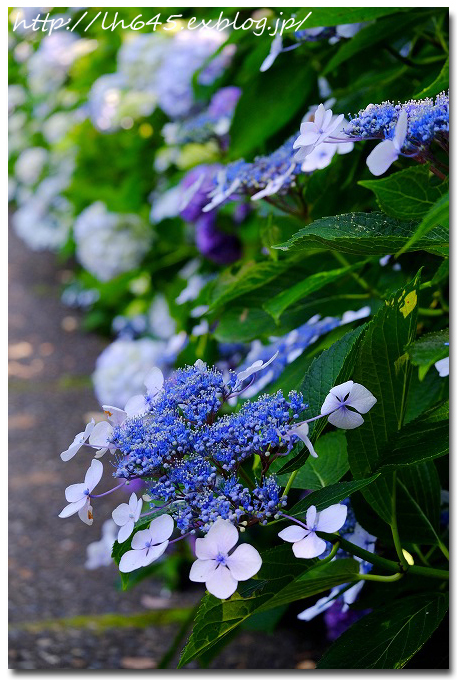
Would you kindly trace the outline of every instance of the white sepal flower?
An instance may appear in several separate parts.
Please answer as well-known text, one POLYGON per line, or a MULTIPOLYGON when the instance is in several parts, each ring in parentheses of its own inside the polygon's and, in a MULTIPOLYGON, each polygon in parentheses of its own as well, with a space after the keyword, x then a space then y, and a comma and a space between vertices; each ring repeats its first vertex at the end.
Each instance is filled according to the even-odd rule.
POLYGON ((352 381, 348 381, 332 388, 326 398, 321 408, 321 415, 328 415, 328 421, 336 427, 346 429, 353 429, 363 424, 364 420, 360 413, 366 414, 373 407, 377 400, 370 391, 360 384, 352 381))
POLYGON ((238 540, 238 531, 229 520, 218 518, 204 538, 196 539, 195 551, 198 559, 192 565, 189 576, 190 580, 196 582, 204 582, 208 591, 217 598, 226 599, 234 593, 239 581, 247 580, 256 574, 262 566, 262 560, 257 550, 249 544, 242 544, 229 556, 229 551, 235 546, 238 540))
POLYGON ((407 134, 407 122, 408 118, 406 110, 402 109, 397 122, 393 139, 384 140, 376 146, 367 158, 366 163, 371 173, 377 177, 385 173, 392 163, 398 159, 407 134))
POLYGON ((321 531, 329 533, 337 531, 343 526, 346 520, 347 512, 347 506, 340 504, 335 504, 318 513, 315 506, 311 506, 307 509, 305 526, 295 524, 288 527, 281 531, 278 536, 284 540, 293 543, 292 549, 296 557, 309 559, 320 556, 326 549, 326 542, 316 535, 316 531, 321 531))
POLYGON ((174 521, 170 515, 162 515, 152 520, 148 529, 137 532, 133 537, 131 545, 132 549, 124 554, 121 559, 119 566, 119 570, 124 573, 128 573, 142 567, 147 566, 159 558, 165 551, 167 547, 174 528, 174 521))
POLYGON ((103 465, 99 460, 93 459, 89 468, 86 473, 84 483, 74 484, 67 487, 65 491, 65 497, 69 504, 63 509, 59 515, 60 518, 67 518, 78 512, 80 519, 87 524, 92 524, 93 520, 92 513, 92 509, 90 503, 90 494, 101 479, 103 472, 103 465))
POLYGON ((107 415, 109 423, 114 427, 120 425, 124 422, 127 417, 127 414, 125 410, 109 405, 102 405, 102 408, 105 414, 107 415))
POLYGON ((147 395, 136 395, 131 397, 126 403, 125 408, 128 417, 133 417, 143 415, 148 409, 148 402, 156 397, 162 389, 164 381, 164 377, 162 371, 158 368, 154 366, 147 374, 144 380, 144 384, 147 390, 147 395))
POLYGON ((110 441, 110 439, 113 434, 114 430, 113 426, 108 421, 101 421, 95 425, 89 438, 89 444, 98 450, 94 458, 101 458, 109 449, 112 453, 117 449, 110 441))
POLYGON ((309 425, 305 422, 291 429, 288 433, 290 435, 294 434, 298 436, 303 442, 307 448, 309 452, 312 457, 317 458, 318 456, 309 438, 309 425))
POLYGON ((252 375, 264 369, 268 366, 275 360, 279 353, 278 351, 265 363, 261 360, 254 361, 249 367, 240 372, 237 376, 237 385, 239 385, 245 380, 252 375))
POLYGON ((85 443, 90 436, 95 426, 95 422, 93 418, 86 426, 84 431, 79 433, 75 436, 74 440, 70 446, 64 451, 60 455, 61 459, 66 462, 73 458, 79 450, 85 443))
POLYGON ((449 357, 440 360, 435 363, 434 365, 439 374, 440 377, 444 377, 449 376, 449 357))
POLYGON ((112 511, 112 517, 116 524, 120 527, 117 539, 118 543, 123 543, 132 533, 134 529, 135 523, 140 517, 143 501, 137 498, 136 494, 132 492, 128 503, 122 503, 112 511))
POLYGON ((324 142, 340 125, 344 119, 344 115, 334 116, 331 109, 325 110, 324 104, 320 104, 317 109, 314 115, 314 121, 307 121, 302 123, 300 129, 300 135, 295 141, 293 147, 294 149, 298 148, 299 150, 295 156, 296 162, 303 162, 307 155, 311 153, 315 147, 324 142))

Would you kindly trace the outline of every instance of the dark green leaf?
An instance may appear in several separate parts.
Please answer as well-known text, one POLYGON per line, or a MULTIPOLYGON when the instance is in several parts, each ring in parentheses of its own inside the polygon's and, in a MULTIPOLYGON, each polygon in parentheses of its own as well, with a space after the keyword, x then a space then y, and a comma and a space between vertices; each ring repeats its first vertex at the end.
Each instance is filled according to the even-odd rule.
MULTIPOLYGON (((343 432, 339 431, 334 431, 322 436, 316 443, 315 449, 318 454, 318 458, 309 457, 304 465, 299 471, 292 484, 292 488, 297 488, 315 490, 321 489, 337 482, 345 475, 349 468, 347 457, 347 449, 346 438, 343 432)), ((284 486, 287 482, 288 477, 285 475, 277 478, 279 483, 284 486)))
POLYGON ((449 88, 449 58, 447 58, 445 63, 442 69, 437 77, 431 84, 415 95, 414 94, 414 99, 421 99, 429 97, 433 97, 440 93, 440 92, 449 88))
POLYGON ((411 361, 415 366, 419 366, 419 378, 423 379, 431 366, 441 359, 449 356, 449 329, 445 329, 440 331, 425 334, 418 340, 413 343, 407 350, 410 357, 411 361))
POLYGON ((397 257, 404 252, 411 249, 412 245, 422 238, 434 228, 438 225, 449 227, 449 192, 446 192, 442 197, 438 199, 421 221, 414 234, 402 248, 398 252, 396 255, 397 257))
POLYGON ((377 473, 367 478, 346 482, 341 482, 327 486, 317 491, 314 491, 301 500, 286 513, 295 517, 303 514, 310 506, 315 505, 318 511, 320 511, 332 505, 340 502, 352 494, 372 484, 375 480, 379 478, 381 474, 377 473))
POLYGON ((371 21, 379 17, 398 12, 405 11, 405 8, 395 7, 311 7, 309 8, 301 8, 297 13, 296 21, 301 21, 312 11, 311 15, 306 21, 301 28, 304 29, 313 27, 328 26, 335 26, 341 24, 347 24, 371 21))

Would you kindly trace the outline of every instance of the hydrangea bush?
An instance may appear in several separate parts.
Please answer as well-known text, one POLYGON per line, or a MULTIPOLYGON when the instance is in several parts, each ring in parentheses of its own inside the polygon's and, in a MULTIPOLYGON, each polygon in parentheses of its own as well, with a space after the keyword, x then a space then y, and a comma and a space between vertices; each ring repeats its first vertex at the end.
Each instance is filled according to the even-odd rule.
MULTIPOLYGON (((251 619, 266 632, 290 615, 305 637, 309 621, 323 615, 329 643, 318 668, 401 668, 414 664, 414 656, 446 622, 448 569, 449 181, 449 75, 448 16, 445 8, 336 7, 292 10, 302 27, 278 32, 188 30, 189 17, 218 20, 218 8, 166 9, 181 16, 172 32, 159 23, 150 29, 105 31, 96 21, 86 33, 83 22, 73 31, 35 32, 14 26, 18 19, 32 20, 32 8, 13 8, 9 15, 9 188, 13 228, 32 250, 51 249, 70 262, 74 273, 62 293, 62 303, 82 309, 86 329, 102 333, 111 341, 98 360, 92 379, 101 409, 60 455, 64 462, 87 457, 85 480, 66 487, 62 520, 76 515, 96 533, 87 550, 86 568, 98 569, 114 560, 126 591, 142 579, 159 575, 157 568, 185 545, 179 564, 187 579, 180 587, 201 588, 202 598, 196 617, 192 613, 179 667, 196 660, 204 667, 251 619), (98 516, 97 498, 110 495, 113 516, 98 516)), ((284 9, 224 8, 224 15, 275 25, 284 9)), ((81 18, 85 8, 53 8, 49 16, 81 18)), ((126 25, 147 8, 116 8, 126 25)))

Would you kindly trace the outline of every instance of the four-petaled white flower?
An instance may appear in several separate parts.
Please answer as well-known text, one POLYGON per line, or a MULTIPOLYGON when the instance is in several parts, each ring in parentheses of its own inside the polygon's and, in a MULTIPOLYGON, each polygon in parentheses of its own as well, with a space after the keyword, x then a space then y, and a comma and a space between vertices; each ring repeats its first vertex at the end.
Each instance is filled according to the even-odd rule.
POLYGON ((99 460, 93 459, 89 468, 86 473, 84 483, 74 484, 67 487, 65 491, 65 497, 69 504, 63 509, 59 515, 60 518, 66 518, 71 516, 77 512, 81 520, 87 524, 91 525, 93 523, 92 508, 90 504, 90 494, 101 479, 103 472, 103 465, 99 460))
POLYGON ((317 109, 314 115, 314 121, 307 121, 302 123, 300 129, 300 135, 295 141, 293 147, 299 149, 294 158, 298 162, 303 162, 308 155, 319 145, 321 144, 337 130, 344 119, 344 115, 334 116, 331 109, 325 110, 324 104, 320 104, 317 109))
POLYGON ((76 435, 71 445, 64 451, 60 455, 61 459, 66 462, 73 458, 79 450, 85 443, 90 436, 95 426, 95 422, 93 418, 86 426, 84 431, 76 435))
POLYGON ((147 395, 136 395, 130 398, 125 406, 125 410, 128 416, 131 417, 142 415, 148 410, 148 399, 151 400, 155 398, 162 389, 164 382, 164 377, 161 370, 155 366, 147 374, 144 381, 147 391, 147 395))
POLYGON ((277 357, 279 352, 278 351, 265 363, 261 360, 254 361, 249 367, 240 372, 237 376, 237 385, 239 385, 245 380, 252 375, 264 369, 272 363, 277 357))
POLYGON ((189 576, 190 580, 196 582, 204 582, 208 591, 217 598, 225 599, 231 596, 235 591, 239 581, 247 580, 258 572, 262 564, 262 560, 257 550, 249 544, 242 544, 229 556, 229 551, 235 546, 238 540, 238 531, 229 520, 219 518, 212 526, 204 538, 196 539, 195 550, 198 559, 192 565, 189 576))
POLYGON ((141 513, 143 500, 137 498, 136 494, 132 492, 128 503, 122 503, 112 511, 112 517, 116 524, 120 527, 117 539, 119 543, 122 543, 130 536, 134 529, 135 523, 138 520, 141 513))
POLYGON ((119 570, 124 573, 128 573, 142 567, 147 566, 159 558, 165 551, 169 543, 169 539, 173 532, 174 526, 173 518, 169 515, 162 515, 152 520, 148 529, 137 532, 133 537, 131 545, 132 549, 124 554, 121 559, 119 566, 119 570))
POLYGON ((308 423, 304 422, 291 429, 288 433, 290 435, 295 434, 303 441, 312 457, 317 458, 318 456, 309 438, 309 427, 308 423))
POLYGON ((367 158, 366 163, 371 173, 376 176, 381 175, 386 172, 390 165, 398 159, 407 134, 407 126, 408 118, 406 110, 402 109, 397 121, 393 139, 384 140, 376 146, 367 158))
POLYGON ((284 540, 293 543, 292 549, 296 558, 305 558, 307 559, 317 557, 323 553, 326 549, 326 542, 316 535, 316 531, 321 531, 329 533, 337 531, 343 526, 347 515, 347 506, 340 504, 335 504, 318 513, 315 506, 310 506, 307 511, 306 516, 306 522, 304 526, 296 524, 290 526, 281 531, 278 536, 284 540))
POLYGON ((321 408, 321 415, 328 415, 328 421, 336 427, 346 429, 353 429, 363 424, 364 420, 360 413, 366 414, 373 407, 377 400, 370 391, 360 384, 352 381, 348 381, 332 388, 326 398, 321 408))

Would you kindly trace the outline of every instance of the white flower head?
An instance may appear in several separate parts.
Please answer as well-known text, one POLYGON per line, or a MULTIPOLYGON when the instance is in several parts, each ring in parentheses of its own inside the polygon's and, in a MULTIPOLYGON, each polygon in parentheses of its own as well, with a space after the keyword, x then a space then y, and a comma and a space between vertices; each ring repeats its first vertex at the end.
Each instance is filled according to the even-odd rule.
POLYGON ((241 544, 229 556, 229 551, 238 543, 238 531, 229 520, 218 518, 204 538, 196 539, 195 551, 198 559, 192 565, 189 576, 190 580, 196 582, 204 582, 208 591, 217 598, 226 599, 232 595, 238 586, 238 582, 247 580, 256 574, 260 569, 262 562, 260 555, 255 548, 247 544, 241 544))
POLYGON ((74 440, 70 446, 64 451, 60 455, 61 459, 66 462, 73 458, 80 449, 86 442, 90 436, 95 426, 95 422, 93 418, 86 426, 84 431, 79 433, 75 436, 74 440))
POLYGON ((396 161, 400 155, 401 149, 405 141, 407 133, 408 114, 403 108, 398 118, 393 139, 384 140, 378 144, 368 156, 366 162, 371 173, 377 177, 385 173, 392 163, 396 161))
POLYGON ((173 518, 169 515, 162 515, 152 520, 148 529, 137 532, 133 537, 131 545, 132 549, 124 554, 121 559, 119 566, 119 570, 123 573, 129 573, 141 567, 147 566, 158 559, 165 551, 169 543, 169 539, 173 532, 174 526, 173 518))
POLYGON ((59 515, 60 518, 67 518, 77 513, 82 521, 89 525, 93 524, 92 508, 90 504, 90 494, 101 479, 103 472, 103 465, 99 460, 93 459, 89 468, 86 473, 84 482, 68 486, 65 491, 65 497, 69 504, 63 509, 59 515))
POLYGON ((95 425, 89 438, 89 444, 98 450, 94 458, 101 458, 108 450, 113 454, 117 448, 110 440, 113 434, 114 430, 113 426, 108 421, 101 421, 95 425))
POLYGON ((275 360, 279 353, 278 351, 265 363, 261 360, 254 361, 249 367, 240 372, 237 376, 237 385, 239 385, 245 380, 252 375, 264 369, 268 366, 275 360))
POLYGON ((294 142, 293 149, 298 148, 299 150, 295 156, 296 162, 303 162, 308 155, 319 145, 323 143, 340 125, 344 118, 342 114, 334 117, 331 109, 325 110, 324 104, 320 104, 317 109, 314 115, 314 121, 302 122, 300 129, 300 135, 294 142))
POLYGON ((310 506, 307 511, 306 516, 306 521, 304 526, 296 524, 290 526, 281 531, 278 536, 284 540, 293 543, 292 549, 296 557, 308 559, 317 557, 325 551, 327 543, 316 535, 316 531, 321 531, 329 533, 337 531, 343 526, 346 520, 347 512, 347 507, 342 504, 335 504, 318 513, 315 506, 310 506))
POLYGON ((360 413, 366 414, 373 407, 377 400, 370 391, 360 384, 352 381, 348 381, 332 388, 326 398, 321 408, 321 415, 328 415, 328 421, 336 427, 346 429, 353 429, 363 424, 364 420, 360 413))
POLYGON ((119 543, 123 543, 132 533, 134 529, 135 523, 139 518, 141 511, 143 502, 142 499, 138 499, 135 493, 132 493, 128 503, 123 503, 121 504, 113 510, 112 515, 114 522, 120 527, 117 539, 119 543))

